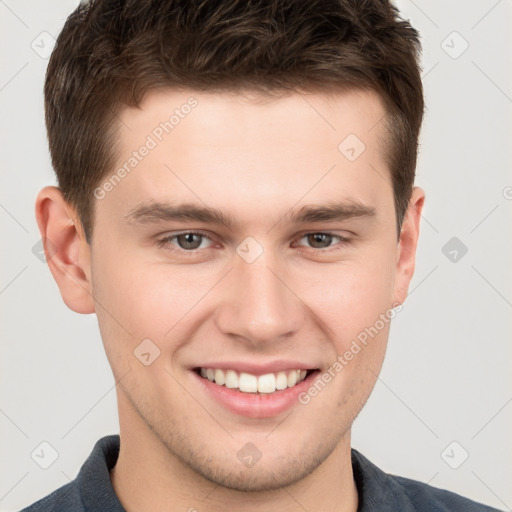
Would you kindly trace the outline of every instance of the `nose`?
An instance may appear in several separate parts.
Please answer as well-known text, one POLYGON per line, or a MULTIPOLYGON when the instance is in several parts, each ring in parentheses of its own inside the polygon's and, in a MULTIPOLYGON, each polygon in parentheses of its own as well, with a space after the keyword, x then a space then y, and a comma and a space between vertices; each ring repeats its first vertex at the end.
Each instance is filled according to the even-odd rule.
POLYGON ((304 321, 305 315, 305 305, 294 291, 289 273, 273 259, 264 254, 256 262, 248 263, 240 258, 235 259, 234 265, 223 287, 223 292, 215 316, 217 326, 224 334, 236 337, 255 347, 262 347, 268 344, 291 336, 299 330, 304 321))

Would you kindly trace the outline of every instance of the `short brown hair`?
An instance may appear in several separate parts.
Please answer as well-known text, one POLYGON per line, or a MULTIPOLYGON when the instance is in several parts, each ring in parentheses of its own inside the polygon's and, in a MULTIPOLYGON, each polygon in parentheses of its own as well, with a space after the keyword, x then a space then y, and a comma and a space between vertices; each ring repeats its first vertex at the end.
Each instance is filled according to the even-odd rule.
POLYGON ((119 124, 117 114, 125 106, 139 106, 146 92, 162 87, 186 88, 200 91, 227 90, 274 92, 319 90, 370 89, 379 93, 387 108, 386 124, 389 132, 388 164, 391 172, 398 233, 413 189, 419 136, 424 107, 419 61, 421 48, 417 31, 399 16, 398 10, 388 0, 155 0, 91 0, 80 4, 68 18, 59 36, 48 65, 45 84, 45 116, 52 162, 64 197, 76 210, 90 244, 94 219, 93 190, 112 169, 116 160, 116 130, 119 124))

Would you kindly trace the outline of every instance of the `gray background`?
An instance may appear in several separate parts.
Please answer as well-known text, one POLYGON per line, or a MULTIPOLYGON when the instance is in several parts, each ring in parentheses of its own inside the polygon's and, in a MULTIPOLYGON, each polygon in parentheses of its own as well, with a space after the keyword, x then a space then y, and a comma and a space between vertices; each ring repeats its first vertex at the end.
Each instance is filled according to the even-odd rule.
MULTIPOLYGON (((512 106, 511 45, 512 9, 511 0, 451 1, 401 0, 397 5, 421 32, 424 46, 423 73, 428 109, 422 134, 417 183, 426 190, 427 200, 423 217, 416 272, 405 307, 393 322, 387 358, 373 394, 353 427, 353 446, 385 470, 451 490, 502 509, 512 510, 512 362, 511 326, 512 298, 511 243, 512 183, 511 164, 512 106)), ((16 510, 73 479, 98 438, 118 431, 114 383, 102 346, 94 315, 82 316, 67 310, 47 267, 31 252, 39 237, 34 215, 34 199, 41 186, 54 183, 44 130, 42 90, 49 49, 77 0, 52 2, 0 0, 2 64, 0 80, 2 166, 0 208, 2 259, 0 279, 1 337, 0 382, 0 510, 16 510), (46 441, 59 455, 46 470, 39 466, 52 463, 52 450, 40 442, 46 441)))

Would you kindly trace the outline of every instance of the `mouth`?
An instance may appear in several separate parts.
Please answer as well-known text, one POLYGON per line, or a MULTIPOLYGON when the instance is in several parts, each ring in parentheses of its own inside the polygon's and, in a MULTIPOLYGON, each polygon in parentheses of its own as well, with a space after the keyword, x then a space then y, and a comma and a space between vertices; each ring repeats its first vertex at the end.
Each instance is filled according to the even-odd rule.
POLYGON ((242 417, 259 419, 275 417, 285 413, 298 406, 302 407, 301 397, 315 382, 320 373, 320 367, 308 367, 307 362, 291 359, 257 360, 244 358, 240 360, 222 361, 208 361, 194 367, 189 367, 189 374, 193 377, 190 384, 196 388, 213 407, 218 407, 238 417, 242 417))
POLYGON ((246 394, 259 395, 271 395, 297 386, 308 378, 318 370, 315 369, 306 370, 304 369, 293 369, 258 375, 246 372, 239 372, 233 369, 227 369, 199 367, 194 369, 195 373, 204 379, 219 386, 246 394))

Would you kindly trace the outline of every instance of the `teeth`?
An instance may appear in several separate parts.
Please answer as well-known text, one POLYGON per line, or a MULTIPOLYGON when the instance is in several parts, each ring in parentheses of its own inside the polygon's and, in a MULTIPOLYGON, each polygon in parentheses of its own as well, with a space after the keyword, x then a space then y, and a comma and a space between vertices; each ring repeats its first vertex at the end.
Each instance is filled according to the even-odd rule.
POLYGON ((239 386, 240 391, 246 392, 253 393, 257 391, 258 383, 258 378, 254 375, 246 373, 240 373, 239 380, 239 386))
POLYGON ((258 392, 263 393, 273 393, 276 389, 275 383, 276 381, 275 375, 272 373, 259 376, 257 386, 258 392))
POLYGON ((207 368, 200 368, 200 374, 201 376, 219 385, 224 385, 228 388, 234 389, 238 388, 241 392, 252 393, 258 392, 267 394, 275 392, 277 390, 283 390, 288 387, 292 387, 304 380, 307 372, 306 370, 292 370, 266 374, 258 376, 243 372, 239 374, 233 370, 227 370, 207 368))
POLYGON ((214 379, 217 384, 221 385, 225 384, 225 376, 223 371, 219 369, 216 369, 214 373, 214 379))
POLYGON ((239 380, 238 375, 235 371, 231 370, 228 370, 225 374, 225 384, 227 388, 238 388, 239 386, 239 380))
POLYGON ((299 369, 295 371, 291 371, 288 375, 287 381, 288 385, 288 387, 293 387, 297 382, 298 373, 300 373, 299 369))
POLYGON ((288 386, 288 380, 287 376, 285 372, 282 371, 277 373, 275 382, 275 386, 277 390, 282 390, 287 388, 288 386))

